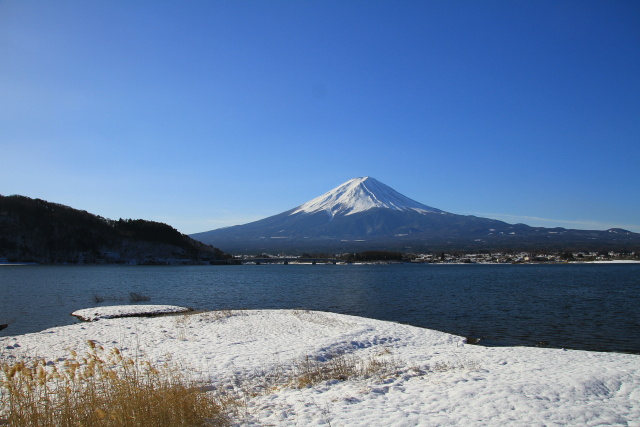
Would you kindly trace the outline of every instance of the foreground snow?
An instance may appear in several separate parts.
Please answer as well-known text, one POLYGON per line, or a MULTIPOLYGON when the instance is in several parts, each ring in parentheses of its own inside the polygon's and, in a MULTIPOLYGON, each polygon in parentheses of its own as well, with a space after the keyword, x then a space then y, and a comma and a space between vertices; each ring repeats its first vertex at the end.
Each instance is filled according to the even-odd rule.
POLYGON ((217 386, 233 384, 258 384, 271 373, 284 371, 307 356, 320 360, 345 353, 360 359, 383 358, 395 366, 394 373, 344 381, 327 381, 301 390, 283 387, 247 399, 246 406, 237 417, 237 424, 256 425, 442 426, 447 425, 640 425, 640 356, 621 354, 534 348, 487 348, 465 344, 463 338, 440 332, 394 323, 330 313, 292 310, 255 310, 199 313, 167 317, 103 319, 97 322, 76 324, 27 335, 0 338, 2 358, 44 357, 50 360, 67 357, 71 349, 86 350, 86 340, 93 340, 105 347, 117 347, 131 355, 142 355, 159 364, 170 359, 187 373, 204 379, 217 386))

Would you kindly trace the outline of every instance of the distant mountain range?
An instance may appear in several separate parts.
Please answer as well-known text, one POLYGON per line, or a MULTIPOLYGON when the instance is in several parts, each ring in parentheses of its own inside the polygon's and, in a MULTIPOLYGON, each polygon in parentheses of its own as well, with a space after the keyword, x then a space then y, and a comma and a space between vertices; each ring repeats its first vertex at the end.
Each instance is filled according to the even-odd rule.
POLYGON ((199 263, 214 263, 225 259, 229 256, 216 248, 194 240, 163 223, 141 220, 110 220, 66 206, 37 199, 33 199, 21 196, 0 196, 0 260, 12 262, 64 263, 127 263, 150 264, 199 263))
POLYGON ((501 221, 479 217, 455 214, 425 205, 409 198, 371 177, 364 177, 350 180, 330 191, 304 204, 276 215, 255 222, 193 234, 194 239, 223 248, 229 252, 239 254, 256 254, 264 252, 284 252, 290 254, 306 252, 323 252, 338 253, 365 250, 396 250, 410 252, 428 252, 446 250, 544 250, 552 251, 571 250, 640 250, 640 234, 621 229, 610 229, 605 231, 534 227, 523 224, 511 224, 501 221))

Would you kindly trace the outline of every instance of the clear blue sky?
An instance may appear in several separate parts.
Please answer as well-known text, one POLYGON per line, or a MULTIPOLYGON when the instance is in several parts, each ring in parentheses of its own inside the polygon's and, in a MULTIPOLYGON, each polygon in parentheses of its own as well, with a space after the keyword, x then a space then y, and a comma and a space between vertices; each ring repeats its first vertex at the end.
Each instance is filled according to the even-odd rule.
POLYGON ((471 214, 536 225, 594 229, 620 227, 640 232, 640 1, 292 1, 130 1, 0 0, 0 195, 19 194, 65 204, 109 218, 141 218, 165 222, 188 234, 256 220, 293 208, 356 176, 372 176, 419 202, 454 213, 471 214))

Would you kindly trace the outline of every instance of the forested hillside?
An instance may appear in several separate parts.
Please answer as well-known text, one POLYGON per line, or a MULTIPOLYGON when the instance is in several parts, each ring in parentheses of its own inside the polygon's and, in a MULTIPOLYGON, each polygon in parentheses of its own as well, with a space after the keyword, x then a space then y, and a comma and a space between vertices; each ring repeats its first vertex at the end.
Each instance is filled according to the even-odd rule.
POLYGON ((15 262, 71 263, 133 263, 148 264, 218 262, 229 257, 221 250, 194 240, 166 224, 138 219, 134 220, 111 220, 63 205, 17 195, 0 196, 0 257, 15 262))

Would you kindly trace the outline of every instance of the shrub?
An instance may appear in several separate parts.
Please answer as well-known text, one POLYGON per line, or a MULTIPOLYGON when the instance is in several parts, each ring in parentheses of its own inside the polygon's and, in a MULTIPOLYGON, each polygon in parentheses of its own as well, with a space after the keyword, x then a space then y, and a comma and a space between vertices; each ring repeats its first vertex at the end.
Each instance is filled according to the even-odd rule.
POLYGON ((140 293, 134 292, 130 292, 129 295, 129 301, 132 303, 139 302, 143 302, 150 301, 151 297, 148 296, 140 293))

